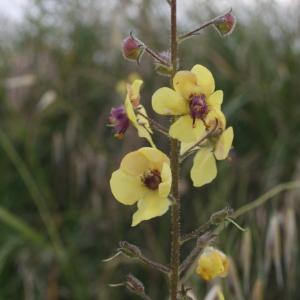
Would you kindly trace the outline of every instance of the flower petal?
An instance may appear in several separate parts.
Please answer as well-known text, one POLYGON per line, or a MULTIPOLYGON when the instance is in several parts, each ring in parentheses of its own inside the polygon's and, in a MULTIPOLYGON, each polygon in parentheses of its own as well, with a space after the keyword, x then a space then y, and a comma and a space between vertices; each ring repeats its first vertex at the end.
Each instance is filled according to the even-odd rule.
POLYGON ((163 198, 168 197, 169 194, 171 189, 172 180, 172 176, 170 167, 168 164, 164 163, 161 172, 161 177, 162 181, 159 185, 159 196, 163 198))
POLYGON ((143 81, 139 79, 135 79, 132 84, 128 86, 128 93, 131 103, 135 106, 137 106, 139 104, 140 100, 140 90, 143 83, 143 81))
POLYGON ((148 171, 151 167, 149 160, 138 150, 129 153, 125 155, 121 162, 120 169, 122 170, 126 173, 133 176, 142 176, 147 169, 148 171))
MULTIPOLYGON (((216 125, 216 119, 218 122, 217 127, 220 131, 220 133, 225 129, 226 125, 226 119, 224 113, 220 110, 211 110, 205 118, 205 121, 207 125, 208 125, 210 129, 214 128, 216 125)), ((218 130, 214 131, 217 132, 217 131, 218 130)))
POLYGON ((152 106, 154 111, 159 114, 164 115, 178 115, 185 114, 189 112, 188 102, 179 94, 173 90, 167 87, 162 87, 155 92, 152 97, 152 106))
MULTIPOLYGON (((133 125, 138 131, 138 136, 142 138, 146 138, 152 147, 155 147, 155 144, 154 144, 150 133, 152 132, 151 127, 150 129, 149 121, 140 115, 137 117, 134 111, 133 105, 130 99, 129 95, 128 94, 125 100, 125 107, 126 113, 129 119, 133 125), (143 124, 145 125, 140 125, 143 124)), ((138 108, 141 112, 142 113, 147 116, 147 114, 145 108, 141 105, 139 105, 138 108)))
POLYGON ((207 101, 206 101, 209 107, 209 109, 212 109, 221 110, 221 105, 223 101, 223 92, 222 90, 218 90, 216 91, 208 97, 207 101))
POLYGON ((173 85, 176 92, 180 94, 183 98, 189 100, 192 95, 201 93, 201 89, 197 84, 197 77, 192 72, 188 71, 178 71, 175 75, 173 79, 173 85))
MULTIPOLYGON (((137 113, 136 117, 138 125, 139 124, 144 124, 144 125, 149 133, 153 133, 153 132, 150 126, 149 122, 147 118, 148 118, 148 114, 147 114, 146 110, 143 105, 139 105, 137 108, 137 111, 142 114, 139 114, 137 113)), ((137 127, 141 127, 143 126, 139 126, 137 127)))
POLYGON ((212 247, 206 247, 200 257, 199 256, 196 272, 199 276, 203 278, 204 280, 209 281, 219 276, 224 278, 227 274, 227 269, 225 270, 226 266, 224 264, 228 260, 226 256, 220 251, 219 250, 212 247))
POLYGON ((144 147, 137 150, 137 151, 147 159, 149 166, 150 169, 156 169, 159 171, 161 171, 164 163, 166 163, 168 165, 170 165, 170 161, 167 155, 166 155, 161 151, 157 149, 149 147, 144 147))
POLYGON ((196 119, 193 127, 193 119, 188 115, 181 117, 173 123, 170 127, 169 133, 172 137, 177 139, 182 142, 187 143, 195 142, 199 139, 197 138, 202 135, 205 130, 205 126, 201 120, 196 119))
POLYGON ((138 124, 136 127, 138 131, 138 136, 142 138, 146 138, 147 140, 153 148, 157 148, 156 147, 152 139, 152 138, 151 134, 153 133, 149 123, 148 119, 144 117, 145 115, 147 118, 147 113, 145 109, 142 105, 139 105, 138 108, 139 112, 141 112, 144 116, 138 115, 136 116, 137 124, 138 124))
POLYGON ((205 67, 201 65, 197 64, 191 70, 192 73, 196 75, 197 80, 197 84, 200 88, 200 92, 206 95, 207 97, 213 93, 215 89, 215 82, 212 73, 205 67))
POLYGON ((132 103, 130 99, 129 95, 127 95, 124 103, 125 107, 126 113, 129 119, 136 128, 138 126, 136 117, 132 103))
MULTIPOLYGON (((197 142, 192 142, 188 143, 181 143, 180 148, 180 155, 182 155, 184 153, 196 143, 197 142)), ((194 148, 197 149, 197 147, 194 148)))
POLYGON ((150 192, 152 193, 148 193, 146 197, 138 202, 138 209, 134 214, 132 220, 132 226, 136 226, 137 225, 141 222, 145 220, 148 220, 162 215, 166 213, 169 207, 170 203, 170 201, 166 198, 161 198, 159 197, 157 192, 150 192))
POLYGON ((210 148, 203 148, 198 151, 194 158, 193 166, 191 170, 191 178, 195 187, 200 187, 206 184, 211 182, 216 177, 217 173, 216 162, 213 153, 210 148))
POLYGON ((140 177, 130 175, 124 172, 124 171, 120 169, 112 173, 112 176, 110 180, 110 184, 111 190, 116 200, 125 205, 132 205, 143 197, 147 191, 147 190, 142 184, 140 177))
POLYGON ((216 159, 221 160, 225 159, 227 157, 232 145, 234 135, 233 128, 231 127, 229 127, 222 133, 218 140, 216 144, 215 150, 214 152, 216 159))

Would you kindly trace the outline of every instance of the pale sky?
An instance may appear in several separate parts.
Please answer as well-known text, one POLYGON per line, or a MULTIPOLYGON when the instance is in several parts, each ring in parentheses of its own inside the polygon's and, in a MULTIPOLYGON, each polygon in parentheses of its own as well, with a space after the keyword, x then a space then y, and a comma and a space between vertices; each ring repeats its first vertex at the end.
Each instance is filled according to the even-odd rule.
MULTIPOLYGON (((2 15, 3 16, 18 22, 22 20, 24 9, 30 2, 30 0, 0 0, 0 16, 2 15)), ((241 3, 241 1, 248 5, 252 5, 259 0, 223 0, 219 0, 220 6, 226 8, 230 7, 234 8, 236 3, 236 5, 237 5, 241 3)), ((187 3, 190 5, 195 2, 199 2, 200 3, 205 1, 203 0, 178 0, 178 3, 177 1, 179 7, 186 7, 187 3)), ((275 2, 282 4, 286 4, 294 2, 299 0, 275 0, 275 2)), ((108 0, 104 0, 102 1, 106 1, 108 0)), ((119 0, 117 1, 121 1, 123 0, 119 0)))

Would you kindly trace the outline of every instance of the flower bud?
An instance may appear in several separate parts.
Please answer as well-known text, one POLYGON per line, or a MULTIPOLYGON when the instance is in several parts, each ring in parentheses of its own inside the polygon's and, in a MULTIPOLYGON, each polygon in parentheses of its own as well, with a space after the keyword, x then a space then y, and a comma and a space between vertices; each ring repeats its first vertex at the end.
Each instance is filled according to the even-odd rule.
POLYGON ((138 40, 131 34, 123 40, 122 49, 124 57, 130 60, 136 61, 138 63, 144 51, 144 47, 142 43, 138 40))
POLYGON ((136 246, 127 242, 128 241, 120 241, 119 244, 119 251, 120 251, 125 255, 129 257, 137 257, 141 256, 141 250, 136 246))
POLYGON ((225 208, 216 212, 212 214, 210 218, 210 222, 215 225, 217 225, 225 221, 225 219, 233 213, 233 209, 228 207, 225 208))
POLYGON ((126 277, 125 285, 128 290, 133 293, 140 296, 144 296, 145 294, 145 289, 143 283, 131 274, 128 274, 126 277))
POLYGON ((198 262, 196 272, 200 277, 207 281, 209 281, 217 277, 226 277, 228 272, 229 262, 228 258, 227 257, 224 253, 213 247, 206 247, 203 251, 198 260, 198 262))
POLYGON ((232 10, 229 11, 229 12, 224 15, 219 17, 214 20, 213 24, 218 33, 223 37, 228 35, 232 33, 235 27, 236 23, 236 17, 232 14, 232 10))
POLYGON ((172 64, 171 63, 171 55, 170 51, 164 51, 160 53, 159 52, 159 57, 163 59, 164 61, 168 63, 168 65, 166 64, 164 64, 156 59, 154 59, 154 61, 155 71, 160 75, 166 76, 170 76, 172 72, 173 68, 172 64))

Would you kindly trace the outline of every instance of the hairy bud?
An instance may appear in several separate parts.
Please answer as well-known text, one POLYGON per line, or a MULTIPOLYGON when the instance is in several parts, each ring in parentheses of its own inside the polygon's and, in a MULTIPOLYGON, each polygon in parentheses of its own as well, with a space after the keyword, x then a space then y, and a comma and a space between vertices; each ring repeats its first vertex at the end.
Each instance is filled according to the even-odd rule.
POLYGON ((123 55, 126 59, 136 61, 138 64, 144 51, 144 47, 142 43, 137 39, 134 37, 132 33, 127 37, 123 40, 122 49, 123 55))
POLYGON ((228 207, 225 208, 216 212, 212 214, 210 218, 210 222, 215 225, 217 225, 225 221, 226 218, 230 216, 233 212, 233 209, 228 207))
POLYGON ((126 277, 125 285, 128 290, 138 295, 144 295, 145 293, 145 289, 143 283, 131 274, 128 274, 126 277))
POLYGON ((127 242, 128 241, 120 241, 119 244, 119 251, 123 253, 125 255, 129 257, 140 257, 141 255, 142 254, 140 249, 136 246, 127 242))
POLYGON ((218 33, 223 37, 228 35, 232 33, 235 27, 236 23, 236 17, 232 14, 232 10, 229 11, 229 12, 224 15, 219 17, 214 20, 213 24, 218 33))

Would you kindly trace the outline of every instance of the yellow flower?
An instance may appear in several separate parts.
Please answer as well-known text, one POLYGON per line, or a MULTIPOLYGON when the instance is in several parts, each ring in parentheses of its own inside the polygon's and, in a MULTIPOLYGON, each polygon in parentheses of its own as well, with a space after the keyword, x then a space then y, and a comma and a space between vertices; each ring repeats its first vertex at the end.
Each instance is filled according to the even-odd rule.
POLYGON ((149 147, 143 147, 136 151, 127 154, 123 159, 118 170, 113 173, 110 182, 110 187, 115 198, 121 203, 125 205, 132 205, 137 202, 138 210, 134 213, 132 221, 132 226, 135 226, 144 220, 148 220, 155 217, 160 216, 166 213, 170 204, 168 197, 171 188, 172 178, 169 159, 164 153, 157 149, 149 147))
POLYGON ((171 125, 169 133, 172 137, 186 143, 195 141, 202 134, 203 134, 208 126, 207 121, 213 111, 220 110, 223 99, 223 93, 221 90, 215 91, 215 81, 210 71, 205 67, 201 65, 196 65, 189 71, 180 71, 175 74, 173 81, 174 90, 167 87, 160 88, 153 94, 152 101, 152 105, 155 112, 164 115, 174 115, 180 117, 171 125))
POLYGON ((226 277, 228 272, 229 265, 229 261, 227 257, 224 253, 217 249, 213 247, 206 247, 203 251, 203 252, 200 256, 197 263, 196 273, 203 279, 207 281, 209 281, 217 277, 226 277))
POLYGON ((133 83, 127 85, 127 95, 125 101, 125 110, 127 115, 129 119, 133 125, 137 129, 139 137, 146 138, 152 147, 156 147, 151 137, 152 131, 150 127, 149 122, 146 118, 141 115, 147 116, 145 108, 140 103, 140 89, 144 81, 138 79, 133 81, 133 83), (142 115, 136 113, 136 111, 140 112, 142 115))
MULTIPOLYGON (((225 130, 226 126, 226 120, 224 114, 220 111, 213 111, 210 117, 207 121, 210 125, 211 128, 214 128, 217 119, 217 127, 213 134, 197 148, 199 149, 196 154, 194 158, 193 165, 191 169, 191 178, 195 187, 200 187, 214 180, 217 174, 216 160, 223 160, 227 158, 232 145, 234 134, 233 129, 234 128, 230 127, 225 130)), ((181 143, 181 153, 183 153, 195 143, 181 143)), ((203 134, 196 139, 200 140, 203 134)))

